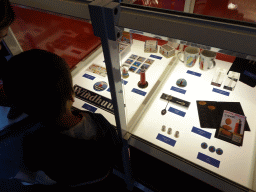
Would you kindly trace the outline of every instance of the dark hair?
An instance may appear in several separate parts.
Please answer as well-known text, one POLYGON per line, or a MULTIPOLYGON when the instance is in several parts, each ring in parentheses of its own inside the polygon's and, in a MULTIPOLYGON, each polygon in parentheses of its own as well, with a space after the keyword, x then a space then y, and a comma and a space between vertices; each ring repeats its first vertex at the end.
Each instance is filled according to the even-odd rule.
POLYGON ((4 71, 3 78, 3 87, 8 99, 16 106, 29 115, 34 115, 37 117, 47 118, 49 119, 54 118, 54 119, 64 112, 67 100, 70 99, 73 92, 72 79, 70 69, 64 59, 53 53, 38 49, 35 49, 23 52, 11 58, 2 70, 4 71))
POLYGON ((15 18, 15 14, 11 5, 9 1, 10 0, 0 0, 0 30, 4 29, 5 28, 10 26, 14 20, 15 18))

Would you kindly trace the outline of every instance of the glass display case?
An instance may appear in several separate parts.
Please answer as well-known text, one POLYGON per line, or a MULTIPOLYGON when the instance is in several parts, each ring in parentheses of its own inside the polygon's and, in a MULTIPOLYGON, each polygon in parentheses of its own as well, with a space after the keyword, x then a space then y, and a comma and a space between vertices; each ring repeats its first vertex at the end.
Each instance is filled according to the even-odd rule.
MULTIPOLYGON (((243 22, 248 20, 228 17, 210 14, 206 15, 198 6, 211 1, 184 1, 180 1, 182 8, 175 8, 174 4, 179 2, 173 0, 170 6, 163 3, 159 6, 153 3, 139 5, 138 1, 125 1, 121 3, 109 1, 68 1, 52 0, 42 4, 37 1, 11 0, 15 6, 15 10, 20 13, 27 12, 19 5, 41 9, 58 14, 72 16, 73 20, 69 20, 56 24, 55 20, 47 27, 59 26, 59 30, 50 30, 46 33, 38 26, 33 33, 53 40, 48 43, 54 50, 49 47, 42 47, 48 50, 60 54, 62 49, 52 45, 66 46, 71 44, 78 49, 84 50, 89 40, 93 39, 91 45, 79 60, 77 69, 73 76, 74 87, 76 95, 74 107, 81 109, 103 114, 109 121, 119 129, 123 137, 130 145, 223 191, 243 191, 256 190, 255 165, 255 131, 256 123, 254 109, 256 105, 256 73, 255 60, 256 26, 254 22, 243 22), (66 13, 65 4, 69 2, 72 8, 66 13), (59 36, 53 35, 64 29, 59 36), (90 25, 83 20, 90 20, 90 25), (78 11, 77 5, 83 7, 78 11), (84 59, 88 52, 92 53, 84 59), (90 30, 88 34, 85 29, 90 30)), ((23 42, 19 39, 19 31, 25 32, 17 22, 25 22, 24 13, 14 25, 12 30, 22 46, 23 42)), ((36 41, 45 45, 46 40, 35 39, 29 43, 36 41)), ((27 41, 32 38, 31 34, 26 36, 27 41)), ((56 18, 56 22, 60 16, 52 16, 48 18, 56 18)))

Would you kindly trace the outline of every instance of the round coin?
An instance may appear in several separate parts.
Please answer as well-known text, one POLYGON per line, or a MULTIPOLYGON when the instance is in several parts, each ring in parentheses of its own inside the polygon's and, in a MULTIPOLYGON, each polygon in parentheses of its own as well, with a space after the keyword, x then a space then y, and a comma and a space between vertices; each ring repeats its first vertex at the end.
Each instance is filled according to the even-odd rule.
POLYGON ((205 149, 208 147, 207 142, 206 144, 205 142, 201 144, 201 146, 204 150, 205 149))
POLYGON ((223 154, 223 150, 219 148, 216 150, 216 152, 218 155, 222 155, 223 154))
POLYGON ((181 78, 182 79, 178 79, 176 83, 177 86, 182 87, 186 87, 187 83, 187 81, 185 79, 181 78))
POLYGON ((96 82, 93 87, 95 91, 101 91, 105 90, 108 86, 106 82, 102 81, 98 82, 96 82))
POLYGON ((214 146, 210 146, 209 149, 210 152, 215 152, 215 147, 214 146))

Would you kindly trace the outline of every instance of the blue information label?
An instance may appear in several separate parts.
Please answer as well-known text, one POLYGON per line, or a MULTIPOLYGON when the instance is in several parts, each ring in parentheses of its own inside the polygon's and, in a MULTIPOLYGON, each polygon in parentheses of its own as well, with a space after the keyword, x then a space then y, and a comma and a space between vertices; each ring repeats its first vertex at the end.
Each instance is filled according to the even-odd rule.
POLYGON ((246 69, 244 72, 244 74, 256 80, 256 75, 252 73, 247 71, 246 69))
POLYGON ((82 107, 83 108, 92 112, 95 113, 95 111, 98 109, 90 105, 85 103, 82 107))
POLYGON ((193 132, 199 135, 200 135, 209 139, 211 138, 211 133, 205 131, 195 127, 192 128, 192 132, 193 132))
POLYGON ((198 159, 203 161, 215 167, 219 168, 220 163, 221 162, 213 158, 203 154, 199 152, 197 158, 198 159))
POLYGON ((200 77, 201 77, 201 74, 190 70, 188 70, 187 73, 193 75, 200 77))
POLYGON ((122 83, 125 85, 129 82, 127 81, 122 79, 122 83))
POLYGON ((150 57, 155 58, 161 60, 162 58, 162 57, 154 55, 151 54, 150 57))
POLYGON ((172 85, 171 90, 184 94, 186 93, 186 90, 184 90, 173 86, 172 85))
POLYGON ((94 80, 95 78, 95 77, 88 74, 85 74, 82 76, 91 80, 94 80))
POLYGON ((145 96, 147 93, 143 91, 139 90, 135 88, 133 88, 132 91, 133 92, 143 96, 145 96))
POLYGON ((217 93, 222 94, 224 95, 229 96, 230 93, 225 91, 214 88, 213 89, 212 91, 217 93))
POLYGON ((161 134, 158 134, 156 138, 157 139, 165 143, 174 147, 176 143, 176 141, 172 139, 161 134))
POLYGON ((168 111, 169 111, 178 115, 184 117, 186 113, 177 109, 170 107, 168 111))

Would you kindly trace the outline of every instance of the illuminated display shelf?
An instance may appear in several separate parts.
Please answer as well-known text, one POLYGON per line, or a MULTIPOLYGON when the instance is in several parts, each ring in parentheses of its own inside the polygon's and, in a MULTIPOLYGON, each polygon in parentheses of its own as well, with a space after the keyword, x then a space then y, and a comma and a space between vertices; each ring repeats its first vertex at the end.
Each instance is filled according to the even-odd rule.
MULTIPOLYGON (((144 41, 133 40, 134 42, 131 47, 131 51, 122 60, 121 67, 129 57, 133 54, 146 58, 144 62, 142 62, 138 68, 140 68, 147 59, 155 60, 146 71, 146 81, 148 81, 148 87, 143 89, 139 88, 137 85, 140 80, 140 75, 135 72, 128 71, 129 77, 122 80, 127 81, 126 85, 123 84, 124 97, 126 106, 126 112, 127 124, 132 124, 134 123, 129 121, 138 119, 134 116, 137 111, 148 96, 148 95, 162 74, 167 70, 169 70, 168 65, 173 57, 167 59, 159 53, 144 53, 144 41), (141 91, 146 92, 145 96, 132 92, 134 88, 141 91), (161 60, 149 56, 152 54, 161 58, 161 60)), ((73 84, 76 85, 76 84, 90 91, 94 92, 107 98, 111 99, 111 94, 107 89, 103 91, 95 91, 93 87, 95 83, 101 81, 105 81, 109 85, 107 77, 103 77, 97 74, 91 72, 86 70, 93 64, 96 64, 102 67, 105 67, 103 53, 102 51, 99 55, 90 62, 73 77, 73 84), (85 73, 95 77, 95 79, 91 80, 84 77, 83 76, 85 73)), ((115 126, 115 119, 113 115, 107 112, 102 109, 98 108, 96 113, 101 113, 115 126)), ((74 105, 77 108, 85 110, 82 106, 84 105, 84 101, 76 98, 74 105)), ((136 67, 136 66, 132 64, 128 65, 136 67)))
MULTIPOLYGON (((256 123, 254 110, 256 106, 256 90, 238 81, 235 91, 228 91, 223 88, 223 83, 221 87, 215 87, 210 84, 215 70, 203 71, 199 69, 198 60, 194 67, 190 68, 186 67, 182 62, 179 62, 174 70, 169 76, 164 85, 153 100, 150 108, 148 108, 134 130, 133 134, 159 147, 177 155, 204 168, 246 187, 251 188, 253 181, 253 170, 255 159, 254 155, 255 131, 256 123), (216 129, 205 128, 201 128, 200 125, 197 107, 196 100, 229 102, 240 102, 250 127, 251 131, 245 131, 243 145, 240 147, 214 137, 216 129), (162 92, 182 99, 191 102, 188 109, 179 106, 169 102, 166 115, 161 115, 161 110, 165 108, 167 101, 160 99, 162 92), (219 168, 213 166, 196 158, 199 152, 220 161, 219 168), (185 94, 170 90, 172 86, 176 87, 176 81, 180 78, 187 79, 188 85, 182 89, 186 90, 185 94), (156 139, 159 133, 176 141, 176 143, 174 147, 156 139), (206 138, 191 131, 195 127, 207 132, 211 133, 211 139, 206 138), (175 114, 168 111, 171 106, 186 113, 184 117, 175 114), (223 154, 219 155, 215 152, 213 153, 209 151, 209 146, 223 149, 223 154), (213 92, 213 87, 231 93, 228 96, 213 92), (194 71, 203 74, 199 77, 188 74, 187 70, 194 71), (203 141, 209 145, 207 149, 200 148, 203 141), (174 137, 175 131, 179 131, 179 138, 174 137), (172 128, 172 133, 170 136, 167 132, 168 128, 172 128), (166 131, 162 132, 162 125, 166 125, 166 131)), ((216 67, 220 67, 229 70, 232 63, 216 60, 216 67)))
MULTIPOLYGON (((172 57, 168 59, 162 57, 161 60, 150 58, 155 60, 151 67, 146 71, 146 79, 150 85, 144 89, 138 88, 137 84, 140 79, 139 75, 129 71, 129 78, 123 80, 128 81, 123 87, 126 106, 127 124, 132 124, 131 120, 139 121, 134 127, 131 133, 155 145, 179 156, 202 167, 248 188, 252 185, 253 179, 252 177, 254 164, 254 145, 250 145, 255 142, 255 131, 252 127, 256 127, 256 122, 253 111, 256 106, 256 97, 255 90, 239 81, 234 91, 228 91, 223 88, 223 83, 221 87, 215 87, 210 85, 214 73, 217 67, 223 68, 227 70, 231 67, 231 63, 219 60, 216 60, 216 68, 206 71, 199 70, 198 60, 193 68, 189 68, 179 61, 164 83, 163 87, 153 96, 152 101, 146 106, 141 118, 136 119, 135 114, 140 113, 139 108, 145 100, 146 96, 139 95, 130 91, 134 88, 144 91, 148 94, 165 70, 172 57), (199 121, 198 112, 196 104, 196 100, 232 102, 240 102, 250 127, 252 131, 245 131, 243 144, 242 148, 214 137, 216 129, 201 128, 199 121), (185 108, 169 102, 166 115, 161 115, 161 110, 166 107, 167 101, 160 99, 162 92, 184 100, 191 102, 189 108, 185 108), (220 161, 219 169, 198 159, 197 156, 199 152, 220 161), (176 87, 176 81, 181 78, 187 79, 187 86, 181 89, 186 90, 185 94, 171 90, 172 86, 176 87), (210 146, 223 149, 223 154, 218 156, 216 152, 212 153, 208 149, 202 149, 201 145, 204 141, 210 146), (176 141, 176 143, 174 147, 156 139, 159 133, 176 141), (191 131, 194 126, 205 131, 211 133, 211 138, 208 139, 191 131), (175 114, 168 111, 170 107, 177 109, 186 113, 184 117, 175 114), (228 96, 213 92, 213 87, 231 93, 228 96), (189 69, 194 72, 201 73, 200 77, 186 73, 189 69), (172 135, 167 134, 167 128, 172 128, 172 135), (166 132, 161 132, 162 125, 166 125, 166 132), (175 131, 179 131, 179 138, 174 137, 175 131)), ((92 64, 97 64, 104 67, 104 58, 102 52, 78 73, 73 79, 73 83, 107 98, 111 98, 110 92, 106 90, 98 92, 93 89, 93 85, 99 81, 104 81, 108 83, 107 77, 103 77, 85 70, 92 64), (94 76, 94 81, 83 77, 85 73, 94 76)), ((122 60, 122 64, 133 54, 147 58, 152 54, 150 53, 144 53, 143 48, 144 42, 135 40, 131 48, 131 52, 122 60)), ((98 108, 96 113, 101 113, 113 124, 115 124, 115 119, 113 115, 106 111, 98 108)), ((85 102, 76 98, 74 106, 81 109, 85 102)), ((157 53, 153 55, 161 56, 161 54, 157 53)))

